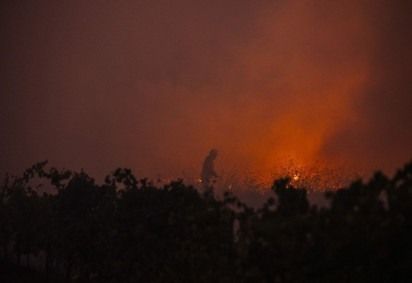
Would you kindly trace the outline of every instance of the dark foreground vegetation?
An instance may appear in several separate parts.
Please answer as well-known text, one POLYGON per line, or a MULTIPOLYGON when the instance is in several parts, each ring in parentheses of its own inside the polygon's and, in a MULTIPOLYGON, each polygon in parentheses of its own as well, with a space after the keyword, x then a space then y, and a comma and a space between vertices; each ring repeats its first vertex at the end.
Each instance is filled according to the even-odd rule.
POLYGON ((137 180, 129 169, 119 169, 105 179, 105 184, 99 185, 89 176, 83 172, 60 171, 54 168, 45 171, 45 162, 34 165, 20 177, 6 177, 0 189, 0 282, 410 282, 412 275, 412 163, 408 164, 390 180, 379 172, 367 183, 357 181, 347 188, 325 194, 332 204, 328 208, 319 208, 309 205, 305 191, 291 187, 286 179, 276 181, 272 187, 277 197, 268 199, 261 208, 249 207, 227 192, 222 200, 202 195, 195 189, 179 181, 157 188, 146 180, 137 180), (40 182, 52 187, 55 192, 39 195, 37 186, 40 182))

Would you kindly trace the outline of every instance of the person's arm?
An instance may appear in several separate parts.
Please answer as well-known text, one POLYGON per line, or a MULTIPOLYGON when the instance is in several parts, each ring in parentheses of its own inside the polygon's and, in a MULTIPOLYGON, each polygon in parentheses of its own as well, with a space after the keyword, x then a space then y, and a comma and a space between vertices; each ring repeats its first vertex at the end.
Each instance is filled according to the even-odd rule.
POLYGON ((207 158, 204 163, 204 170, 203 172, 210 177, 214 177, 217 178, 218 176, 214 168, 213 160, 207 158))
POLYGON ((218 178, 218 176, 214 169, 212 168, 213 177, 218 178))

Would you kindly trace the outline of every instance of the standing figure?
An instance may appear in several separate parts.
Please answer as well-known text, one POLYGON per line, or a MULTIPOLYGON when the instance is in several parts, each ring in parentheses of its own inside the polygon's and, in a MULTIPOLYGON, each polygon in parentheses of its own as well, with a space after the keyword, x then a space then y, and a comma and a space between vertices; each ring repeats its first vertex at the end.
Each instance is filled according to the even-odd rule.
POLYGON ((218 176, 215 171, 214 168, 214 161, 217 156, 217 151, 216 149, 212 149, 209 154, 204 160, 201 175, 201 180, 203 192, 206 194, 212 195, 213 193, 214 184, 218 176))

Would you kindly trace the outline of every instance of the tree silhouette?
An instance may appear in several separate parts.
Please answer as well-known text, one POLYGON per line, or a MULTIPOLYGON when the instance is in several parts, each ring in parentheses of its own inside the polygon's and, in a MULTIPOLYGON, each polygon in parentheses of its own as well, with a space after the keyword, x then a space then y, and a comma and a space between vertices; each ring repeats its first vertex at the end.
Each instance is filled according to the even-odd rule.
POLYGON ((27 169, 21 176, 13 177, 6 176, 0 190, 0 241, 3 264, 0 268, 1 282, 18 281, 17 273, 27 277, 20 280, 51 282, 210 282, 342 282, 355 281, 406 282, 411 278, 412 250, 412 162, 405 165, 391 180, 378 171, 369 182, 356 181, 346 188, 325 193, 331 203, 330 207, 318 208, 309 206, 306 191, 292 186, 288 178, 276 180, 272 189, 276 197, 270 198, 260 207, 251 207, 240 201, 232 193, 226 192, 222 200, 200 194, 196 188, 185 185, 180 179, 158 188, 146 179, 137 180, 130 169, 119 168, 105 178, 105 184, 97 184, 94 179, 84 172, 61 171, 55 168, 45 169, 48 162, 40 162, 27 169), (43 255, 43 268, 35 272, 30 270, 31 262, 38 259, 37 255, 43 255), (39 180, 55 189, 39 196, 36 188, 39 180))

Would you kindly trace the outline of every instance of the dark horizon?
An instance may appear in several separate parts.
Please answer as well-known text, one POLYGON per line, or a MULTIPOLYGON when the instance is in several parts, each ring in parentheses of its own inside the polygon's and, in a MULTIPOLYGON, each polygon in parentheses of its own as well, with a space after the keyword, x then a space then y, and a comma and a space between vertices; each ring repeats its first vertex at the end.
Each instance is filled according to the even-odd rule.
POLYGON ((328 206, 311 205, 308 192, 294 187, 288 179, 278 179, 273 185, 270 193, 258 206, 251 206, 229 191, 221 198, 216 198, 212 189, 200 191, 179 181, 160 186, 154 186, 145 180, 137 180, 129 169, 120 169, 108 176, 103 184, 97 184, 93 177, 82 172, 60 171, 45 168, 45 163, 36 164, 21 177, 11 178, 0 186, 0 282, 194 282, 346 282, 409 282, 412 275, 412 193, 412 162, 409 162, 391 179, 377 172, 369 182, 356 182, 340 190, 325 193, 328 206), (54 187, 54 194, 37 194, 38 178, 54 187))

